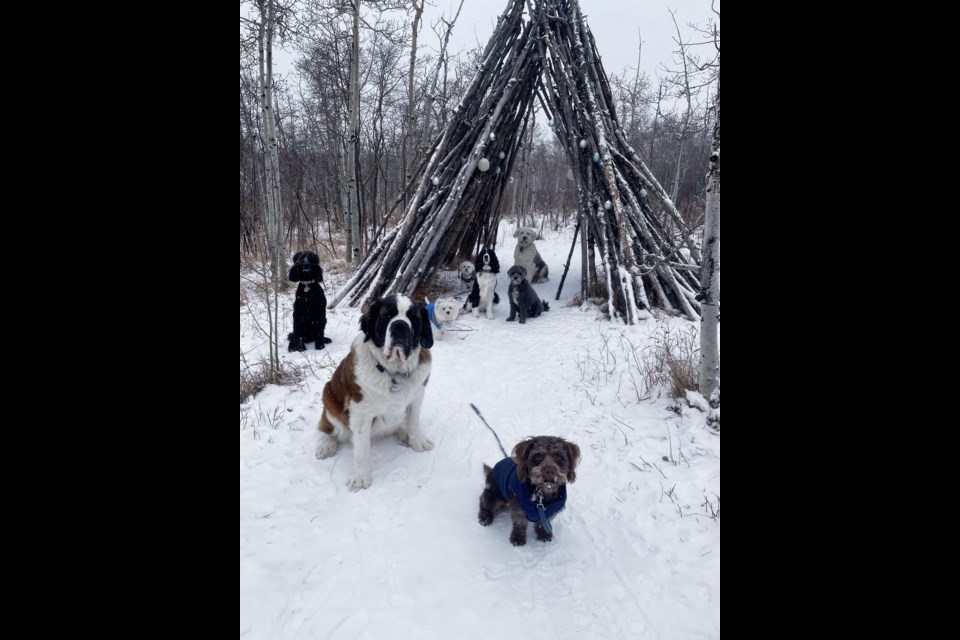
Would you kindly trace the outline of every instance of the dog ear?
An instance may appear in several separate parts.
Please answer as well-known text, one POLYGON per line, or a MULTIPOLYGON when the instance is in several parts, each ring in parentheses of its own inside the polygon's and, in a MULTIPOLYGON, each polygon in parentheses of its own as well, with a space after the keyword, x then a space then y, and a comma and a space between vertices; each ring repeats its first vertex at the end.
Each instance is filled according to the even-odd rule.
POLYGON ((514 238, 517 238, 519 234, 522 227, 518 227, 515 231, 513 235, 514 238))
POLYGON ((526 482, 527 478, 526 458, 528 452, 534 441, 534 438, 529 438, 520 442, 515 446, 512 452, 512 456, 517 464, 517 469, 518 477, 521 482, 526 482))
POLYGON ((288 279, 295 282, 300 280, 299 273, 299 262, 303 252, 297 252, 294 256, 292 262, 291 267, 288 274, 288 279))
POLYGON ((423 303, 417 302, 416 303, 420 311, 421 321, 420 347, 428 349, 433 347, 434 341, 432 329, 432 323, 426 307, 423 303))
POLYGON ((569 471, 567 475, 569 483, 573 483, 576 478, 576 467, 580 461, 581 457, 581 452, 579 447, 575 444, 565 441, 564 441, 567 451, 568 458, 570 463, 569 471))
POLYGON ((381 305, 381 299, 373 300, 368 299, 364 304, 365 310, 361 316, 360 321, 360 328, 364 335, 364 342, 371 340, 376 327, 377 318, 379 314, 381 305))

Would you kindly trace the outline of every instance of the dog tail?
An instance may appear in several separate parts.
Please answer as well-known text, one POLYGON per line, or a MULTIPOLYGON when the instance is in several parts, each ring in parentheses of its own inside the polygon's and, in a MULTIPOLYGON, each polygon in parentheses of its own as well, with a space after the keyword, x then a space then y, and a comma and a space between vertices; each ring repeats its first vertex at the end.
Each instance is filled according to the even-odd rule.
POLYGON ((549 306, 547 302, 545 301, 543 301, 543 310, 545 311, 549 311, 549 306))

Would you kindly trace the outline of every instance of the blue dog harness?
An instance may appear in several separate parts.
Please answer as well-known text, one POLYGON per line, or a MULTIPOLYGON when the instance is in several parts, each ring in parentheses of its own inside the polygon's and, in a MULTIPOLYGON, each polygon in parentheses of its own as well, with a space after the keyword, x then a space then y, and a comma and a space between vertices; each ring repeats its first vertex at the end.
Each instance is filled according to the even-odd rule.
POLYGON ((432 302, 426 305, 426 309, 431 322, 437 329, 442 329, 441 325, 436 320, 434 316, 434 312, 435 302, 432 302))
POLYGON ((516 496, 517 500, 528 520, 532 522, 540 522, 547 532, 551 533, 551 528, 547 519, 557 513, 564 508, 567 496, 565 485, 561 485, 558 499, 550 504, 542 504, 542 495, 538 491, 532 494, 526 484, 520 481, 517 472, 517 464, 513 459, 508 457, 497 463, 493 469, 493 477, 498 489, 505 500, 509 502, 511 495, 516 496))

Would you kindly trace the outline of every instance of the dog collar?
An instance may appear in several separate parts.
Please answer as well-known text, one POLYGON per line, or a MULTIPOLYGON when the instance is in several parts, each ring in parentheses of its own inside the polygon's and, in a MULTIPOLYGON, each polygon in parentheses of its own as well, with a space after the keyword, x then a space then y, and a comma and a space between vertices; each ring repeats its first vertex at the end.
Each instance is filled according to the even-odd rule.
POLYGON ((304 292, 309 291, 310 287, 309 285, 317 283, 316 282, 316 280, 310 280, 308 281, 301 281, 301 284, 304 285, 304 292))
POLYGON ((430 302, 426 307, 428 314, 428 318, 429 316, 431 322, 438 330, 442 328, 440 323, 436 321, 434 314, 435 302, 430 302))
POLYGON ((389 374, 383 366, 378 362, 376 364, 376 369, 382 373, 387 373, 391 378, 391 382, 390 391, 393 393, 399 392, 402 388, 400 384, 396 381, 393 374, 389 374))

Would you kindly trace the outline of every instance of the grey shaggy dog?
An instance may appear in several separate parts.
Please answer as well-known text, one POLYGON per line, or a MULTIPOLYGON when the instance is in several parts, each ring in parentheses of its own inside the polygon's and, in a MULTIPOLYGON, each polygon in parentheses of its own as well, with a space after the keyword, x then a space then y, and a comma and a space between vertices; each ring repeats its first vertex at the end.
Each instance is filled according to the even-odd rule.
POLYGON ((525 267, 515 265, 508 270, 509 283, 508 296, 510 304, 510 314, 506 321, 514 321, 519 314, 519 324, 525 324, 527 317, 537 317, 544 311, 549 311, 548 303, 541 301, 536 292, 526 278, 527 273, 525 267))
POLYGON ((544 542, 552 541, 552 535, 542 526, 535 503, 539 502, 544 508, 544 515, 549 523, 564 508, 567 495, 566 485, 576 480, 576 468, 582 454, 578 446, 561 438, 552 436, 535 436, 522 441, 515 446, 511 457, 501 460, 494 468, 484 465, 486 480, 485 488, 480 497, 479 522, 484 526, 491 524, 496 513, 508 509, 513 524, 509 540, 515 547, 526 544, 527 521, 535 522, 534 529, 537 539, 544 542))
POLYGON ((539 253, 535 243, 537 236, 537 230, 531 227, 518 227, 513 236, 518 239, 514 254, 514 264, 524 267, 527 271, 527 275, 532 283, 539 283, 548 281, 549 269, 539 253))

